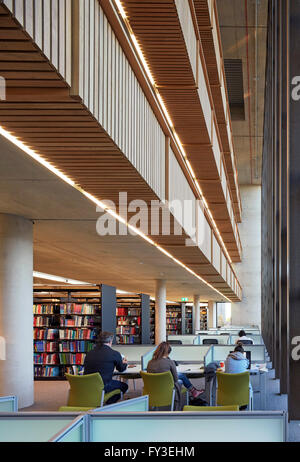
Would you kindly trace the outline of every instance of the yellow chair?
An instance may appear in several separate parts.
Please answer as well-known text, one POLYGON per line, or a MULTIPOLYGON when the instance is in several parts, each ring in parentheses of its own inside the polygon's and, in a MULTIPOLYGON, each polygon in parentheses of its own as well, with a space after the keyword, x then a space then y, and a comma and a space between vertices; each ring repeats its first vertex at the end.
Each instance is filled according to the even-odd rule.
MULTIPOLYGON (((143 390, 143 395, 149 395, 149 408, 156 408, 170 406, 171 411, 175 410, 174 409, 174 403, 175 395, 174 380, 171 371, 160 373, 148 373, 144 371, 141 371, 140 374, 143 380, 144 387, 143 390)), ((182 387, 180 392, 186 394, 187 405, 188 403, 188 390, 184 387, 182 387)))
POLYGON ((183 411, 188 412, 201 412, 220 411, 239 411, 239 407, 238 405, 220 406, 189 406, 187 405, 183 407, 183 411))
POLYGON ((231 374, 217 371, 216 375, 217 381, 217 393, 216 400, 217 406, 238 405, 239 407, 244 406, 248 406, 249 411, 253 409, 253 394, 252 389, 250 385, 250 372, 248 371, 240 373, 231 374))
POLYGON ((121 395, 122 400, 123 394, 120 389, 114 390, 108 393, 105 393, 103 380, 99 373, 96 373, 84 375, 72 375, 67 373, 65 374, 70 386, 67 405, 59 408, 59 411, 66 412, 84 412, 94 408, 101 407, 107 402, 109 398, 118 394, 121 395))

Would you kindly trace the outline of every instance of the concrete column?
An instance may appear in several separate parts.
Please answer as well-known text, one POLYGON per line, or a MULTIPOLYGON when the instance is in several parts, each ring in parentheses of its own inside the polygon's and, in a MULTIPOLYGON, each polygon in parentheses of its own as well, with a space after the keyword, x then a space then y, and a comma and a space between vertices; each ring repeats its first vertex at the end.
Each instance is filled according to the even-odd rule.
POLYGON ((208 328, 216 328, 217 326, 217 322, 216 303, 212 301, 208 301, 207 313, 208 319, 208 328))
POLYGON ((193 331, 195 334, 196 330, 200 330, 200 295, 194 295, 193 308, 193 327, 194 329, 193 331))
POLYGON ((0 395, 17 395, 19 402, 19 408, 27 407, 33 404, 34 400, 33 361, 33 225, 31 221, 17 216, 0 213, 0 337, 4 338, 6 352, 4 361, 0 361, 0 395))
POLYGON ((232 303, 231 311, 232 315, 232 325, 242 325, 246 326, 257 325, 261 326, 261 186, 249 186, 241 185, 240 190, 243 209, 242 222, 239 226, 239 231, 243 249, 243 255, 242 262, 234 264, 234 267, 243 290, 243 297, 241 303, 232 303))
POLYGON ((162 342, 166 340, 166 280, 157 280, 156 283, 155 307, 155 344, 157 345, 162 342))

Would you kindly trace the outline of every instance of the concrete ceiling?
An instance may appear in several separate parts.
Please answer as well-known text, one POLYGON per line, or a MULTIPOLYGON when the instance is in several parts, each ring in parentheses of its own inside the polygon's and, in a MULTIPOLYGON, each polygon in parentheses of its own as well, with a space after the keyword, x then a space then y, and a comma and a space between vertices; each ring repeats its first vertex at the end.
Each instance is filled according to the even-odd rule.
POLYGON ((264 103, 267 26, 268 0, 217 0, 217 4, 224 59, 242 59, 245 112, 245 120, 232 121, 235 151, 237 160, 238 178, 239 184, 261 184, 261 173, 264 103))
POLYGON ((96 223, 100 215, 94 204, 74 188, 70 186, 4 138, 0 136, 0 213, 8 213, 23 216, 34 221, 34 270, 90 283, 103 283, 115 286, 119 289, 138 293, 142 292, 155 296, 155 280, 167 278, 167 300, 181 300, 181 297, 188 297, 190 301, 195 293, 200 293, 201 301, 216 300, 223 301, 222 297, 217 293, 141 238, 136 236, 98 236, 96 229, 96 223))

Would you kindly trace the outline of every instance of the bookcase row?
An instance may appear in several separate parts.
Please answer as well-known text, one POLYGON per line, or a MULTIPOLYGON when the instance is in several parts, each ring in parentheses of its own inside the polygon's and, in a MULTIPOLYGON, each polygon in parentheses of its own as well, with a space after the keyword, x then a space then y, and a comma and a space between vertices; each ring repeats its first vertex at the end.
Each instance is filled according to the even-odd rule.
MULTIPOLYGON (((98 334, 103 330, 115 333, 115 344, 155 344, 155 302, 148 296, 143 294, 139 295, 117 296, 114 288, 102 285, 95 289, 71 288, 44 288, 34 291, 34 304, 33 309, 34 319, 33 326, 34 348, 34 375, 36 379, 51 378, 63 378, 65 373, 79 374, 82 370, 86 353, 94 348, 98 334)), ((173 334, 192 333, 192 308, 180 303, 176 303, 167 306, 167 335, 173 334)))

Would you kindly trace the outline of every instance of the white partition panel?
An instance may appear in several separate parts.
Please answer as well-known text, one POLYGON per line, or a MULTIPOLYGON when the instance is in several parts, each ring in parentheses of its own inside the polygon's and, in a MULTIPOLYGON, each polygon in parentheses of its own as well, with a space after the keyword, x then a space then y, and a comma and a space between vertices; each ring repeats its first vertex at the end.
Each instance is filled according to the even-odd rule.
POLYGON ((204 362, 204 357, 209 349, 211 345, 172 345, 172 350, 170 356, 170 358, 176 361, 191 362, 204 362))
POLYGON ((126 357, 129 362, 140 362, 143 355, 153 350, 153 346, 149 345, 113 345, 112 348, 117 351, 121 354, 126 357))
POLYGON ((79 0, 80 4, 79 77, 79 93, 85 104, 116 144, 151 187, 161 200, 165 199, 165 136, 121 47, 102 9, 98 0, 79 0))
POLYGON ((182 341, 182 344, 185 345, 191 345, 195 344, 195 339, 198 337, 195 335, 168 335, 168 341, 171 340, 178 340, 182 341))
POLYGON ((192 19, 190 8, 187 7, 186 3, 181 0, 175 0, 178 15, 186 46, 190 61, 193 72, 196 81, 197 69, 197 42, 192 19))
POLYGON ((195 228, 196 222, 196 199, 194 194, 180 166, 172 149, 170 147, 169 152, 169 202, 171 206, 173 215, 189 236, 195 237, 196 232, 195 228))
POLYGON ((211 256, 212 247, 211 249, 212 230, 204 214, 201 203, 198 201, 196 205, 197 209, 197 219, 198 225, 197 224, 198 247, 204 254, 209 261, 211 261, 212 255, 211 256))
POLYGON ((220 265, 221 261, 221 250, 219 245, 214 235, 213 236, 213 265, 218 272, 220 273, 221 271, 220 265))
POLYGON ((205 120, 208 133, 211 135, 212 113, 211 105, 210 100, 208 95, 207 86, 202 66, 201 60, 199 60, 198 67, 198 93, 205 120))
MULTIPOLYGON (((286 440, 286 413, 279 411, 257 412, 202 412, 198 413, 180 412, 165 413, 161 412, 153 412, 127 415, 123 414, 101 414, 89 416, 91 440, 93 442, 172 442, 248 442, 281 442, 286 440)), ((156 456, 155 450, 153 447, 153 453, 148 455, 156 456)))
POLYGON ((220 147, 219 143, 215 126, 215 123, 213 123, 213 138, 212 142, 213 146, 213 149, 216 165, 220 176, 221 172, 221 154, 220 147))
POLYGON ((4 0, 2 1, 15 16, 19 23, 23 26, 25 30, 70 86, 71 84, 71 57, 72 53, 70 33, 72 17, 71 12, 72 4, 72 0, 4 0))
MULTIPOLYGON (((265 349, 264 345, 244 345, 244 347, 243 347, 245 351, 250 351, 251 353, 251 363, 255 362, 260 363, 265 363, 266 355, 265 349)), ((213 345, 213 360, 216 361, 225 361, 229 353, 234 350, 234 349, 236 345, 213 345)))

